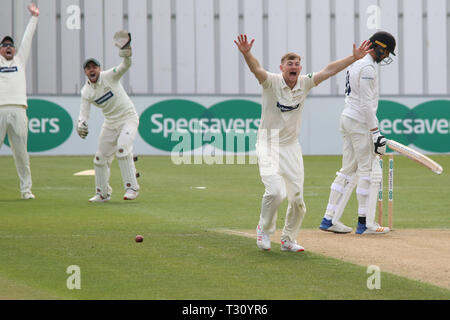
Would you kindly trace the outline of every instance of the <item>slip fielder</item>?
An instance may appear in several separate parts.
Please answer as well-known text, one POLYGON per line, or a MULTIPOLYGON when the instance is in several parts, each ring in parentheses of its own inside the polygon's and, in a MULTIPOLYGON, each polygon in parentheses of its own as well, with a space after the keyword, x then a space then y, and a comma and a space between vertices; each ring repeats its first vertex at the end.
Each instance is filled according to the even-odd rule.
POLYGON ((12 37, 6 35, 2 40, 0 46, 0 147, 2 146, 6 135, 7 134, 20 182, 21 198, 26 200, 36 198, 31 190, 32 186, 32 182, 29 158, 27 151, 28 125, 28 118, 26 112, 28 107, 26 91, 26 77, 25 70, 30 52, 31 48, 32 40, 38 22, 39 10, 33 2, 27 7, 32 16, 26 28, 19 48, 16 53, 14 41, 12 37))
POLYGON ((353 45, 353 55, 331 63, 319 72, 301 76, 301 57, 295 53, 287 53, 281 58, 280 73, 278 74, 268 72, 261 67, 257 59, 252 55, 251 50, 254 40, 248 42, 246 35, 240 35, 235 43, 242 54, 250 70, 262 86, 262 108, 260 125, 258 130, 256 150, 260 175, 265 188, 265 192, 262 199, 260 217, 257 229, 257 247, 263 250, 271 250, 270 236, 276 231, 276 220, 278 207, 287 195, 288 201, 285 223, 281 237, 281 251, 300 252, 305 250, 296 241, 306 210, 303 195, 304 172, 301 148, 298 139, 301 123, 301 115, 305 99, 311 89, 347 67, 354 62, 364 57, 369 50, 369 42, 363 42, 359 48, 353 45))
POLYGON ((109 184, 110 172, 110 167, 115 155, 117 158, 123 181, 125 191, 124 200, 134 200, 138 196, 139 186, 136 177, 136 171, 134 163, 132 150, 138 127, 139 119, 133 103, 120 83, 120 79, 132 64, 131 58, 132 52, 130 44, 132 35, 123 30, 116 33, 114 37, 116 46, 120 48, 119 55, 123 58, 123 62, 118 66, 102 72, 100 64, 95 58, 87 59, 83 66, 87 80, 81 91, 81 104, 77 127, 77 131, 80 137, 84 139, 88 133, 88 123, 91 103, 101 109, 105 120, 99 138, 97 151, 94 158, 96 193, 89 201, 94 202, 105 202, 110 200, 112 189, 109 184))

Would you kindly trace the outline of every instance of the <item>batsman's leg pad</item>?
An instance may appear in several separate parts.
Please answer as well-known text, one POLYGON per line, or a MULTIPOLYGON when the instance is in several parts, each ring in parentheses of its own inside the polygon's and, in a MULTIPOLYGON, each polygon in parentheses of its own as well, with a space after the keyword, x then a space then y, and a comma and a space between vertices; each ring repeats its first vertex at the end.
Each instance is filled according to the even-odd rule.
POLYGON ((346 175, 343 174, 339 172, 336 172, 336 176, 337 175, 330 188, 331 189, 328 203, 327 207, 326 214, 330 216, 333 216, 336 209, 336 205, 343 194, 346 182, 346 175))
POLYGON ((368 197, 370 192, 371 178, 370 176, 361 176, 358 181, 356 192, 358 201, 358 215, 360 216, 364 216, 365 218, 367 211, 367 205, 368 197))
POLYGON ((119 146, 116 155, 121 173, 125 190, 128 189, 133 189, 134 191, 138 191, 139 187, 136 176, 136 170, 132 154, 126 146, 119 146))
MULTIPOLYGON (((335 224, 339 221, 342 216, 343 212, 350 197, 355 187, 357 176, 355 172, 351 175, 345 175, 337 171, 337 176, 334 182, 343 181, 343 187, 341 192, 337 198, 335 203, 329 202, 329 206, 333 206, 334 211, 328 211, 328 205, 327 208, 327 215, 333 216, 332 223, 335 224)), ((332 196, 330 193, 330 200, 332 200, 331 197, 332 196)), ((332 190, 333 193, 333 187, 332 190)))
POLYGON ((375 225, 376 208, 378 197, 379 185, 382 179, 382 170, 380 166, 379 157, 374 157, 372 164, 372 169, 370 175, 370 184, 368 197, 367 202, 366 225, 368 227, 376 226, 375 225))
POLYGON ((110 193, 108 189, 109 189, 109 172, 108 159, 100 153, 97 153, 94 158, 95 181, 96 187, 96 193, 101 195, 102 197, 106 198, 108 193, 110 193))

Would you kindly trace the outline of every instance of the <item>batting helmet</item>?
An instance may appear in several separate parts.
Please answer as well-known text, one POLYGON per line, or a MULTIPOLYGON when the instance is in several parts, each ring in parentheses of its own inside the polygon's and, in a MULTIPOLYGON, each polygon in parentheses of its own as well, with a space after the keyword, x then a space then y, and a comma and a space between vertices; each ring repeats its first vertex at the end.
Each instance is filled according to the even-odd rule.
POLYGON ((394 50, 395 50, 396 45, 396 41, 394 37, 389 33, 384 31, 379 31, 374 34, 369 39, 372 43, 372 47, 377 58, 376 62, 381 62, 381 57, 384 53, 382 49, 386 50, 390 53, 395 56, 394 50))

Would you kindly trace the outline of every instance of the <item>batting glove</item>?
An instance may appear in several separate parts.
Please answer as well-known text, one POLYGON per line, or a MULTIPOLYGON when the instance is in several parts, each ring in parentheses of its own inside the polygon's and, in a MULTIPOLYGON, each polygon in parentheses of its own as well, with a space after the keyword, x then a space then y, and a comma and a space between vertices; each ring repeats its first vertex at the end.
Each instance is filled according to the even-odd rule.
POLYGON ((88 134, 88 126, 86 122, 87 121, 80 121, 79 119, 77 127, 77 132, 79 136, 83 139, 85 139, 88 134))
POLYGON ((373 140, 375 153, 382 155, 386 153, 386 144, 387 140, 386 140, 385 136, 381 135, 380 131, 379 130, 375 130, 377 131, 372 132, 372 138, 373 140))

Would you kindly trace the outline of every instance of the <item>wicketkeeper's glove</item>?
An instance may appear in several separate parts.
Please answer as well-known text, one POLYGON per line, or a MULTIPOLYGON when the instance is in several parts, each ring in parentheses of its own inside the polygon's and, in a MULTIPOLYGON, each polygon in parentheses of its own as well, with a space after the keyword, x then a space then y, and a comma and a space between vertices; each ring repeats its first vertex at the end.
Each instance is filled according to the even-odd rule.
POLYGON ((116 32, 114 36, 114 41, 116 46, 120 49, 119 52, 119 56, 122 57, 130 57, 132 54, 131 45, 130 47, 131 39, 131 35, 128 31, 124 30, 119 30, 121 31, 116 32))
POLYGON ((386 153, 386 144, 387 140, 386 140, 385 136, 381 135, 380 131, 379 130, 375 130, 377 131, 372 132, 372 137, 374 145, 375 150, 374 148, 375 153, 382 155, 386 153))
POLYGON ((79 120, 78 123, 77 128, 77 132, 79 136, 83 139, 85 139, 88 134, 88 126, 86 122, 87 121, 83 121, 79 120))
POLYGON ((119 51, 119 56, 122 57, 131 57, 132 55, 132 51, 131 47, 127 48, 121 49, 119 51))

